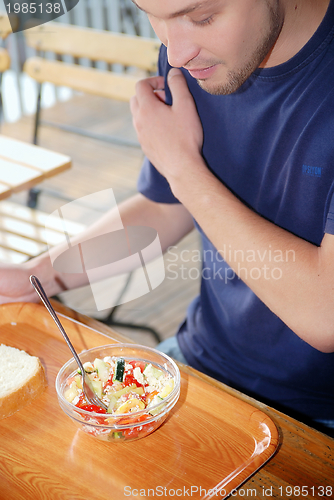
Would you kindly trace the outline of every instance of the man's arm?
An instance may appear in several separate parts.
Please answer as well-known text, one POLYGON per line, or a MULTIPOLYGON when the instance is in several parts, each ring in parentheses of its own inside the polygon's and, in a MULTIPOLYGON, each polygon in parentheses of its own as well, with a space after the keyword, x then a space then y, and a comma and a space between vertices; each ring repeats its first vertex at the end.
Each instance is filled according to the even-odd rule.
MULTIPOLYGON (((98 235, 108 232, 108 228, 113 226, 113 222, 120 215, 124 226, 148 226, 154 228, 158 233, 163 252, 170 246, 175 244, 184 236, 193 229, 193 219, 182 204, 161 204, 151 201, 142 195, 138 194, 120 204, 116 210, 110 210, 94 224, 90 226, 87 230, 71 240, 73 245, 78 241, 86 240, 98 235)), ((72 289, 89 283, 86 274, 68 274, 56 272, 52 267, 49 252, 45 253, 21 265, 0 265, 0 303, 19 301, 37 301, 38 298, 29 280, 29 275, 36 275, 40 280, 49 296, 54 295, 68 289, 72 289)), ((54 252, 59 254, 59 247, 55 247, 54 252)))
POLYGON ((137 87, 137 94, 131 102, 134 124, 144 152, 155 166, 167 179, 174 194, 194 217, 209 238, 231 267, 266 305, 278 316, 300 337, 314 347, 324 352, 334 352, 334 236, 326 234, 319 248, 266 220, 247 207, 228 190, 208 169, 201 154, 202 142, 202 129, 193 100, 182 73, 174 68, 170 73, 169 84, 173 99, 173 106, 167 106, 158 99, 153 91, 161 87, 162 81, 159 76, 140 82, 137 87), (269 257, 275 252, 294 257, 278 263, 269 257), (256 260, 249 263, 244 257, 251 251, 256 260), (253 272, 256 267, 263 272, 253 272))

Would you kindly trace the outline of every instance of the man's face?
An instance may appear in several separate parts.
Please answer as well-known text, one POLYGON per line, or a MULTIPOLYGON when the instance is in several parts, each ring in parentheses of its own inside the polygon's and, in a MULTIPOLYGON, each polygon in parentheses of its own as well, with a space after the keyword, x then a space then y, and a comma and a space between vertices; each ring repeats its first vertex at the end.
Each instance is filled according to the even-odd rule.
POLYGON ((280 7, 280 0, 135 0, 138 7, 147 12, 150 21, 155 32, 167 49, 169 63, 175 67, 183 67, 189 71, 203 89, 212 94, 229 94, 238 89, 254 71, 258 67, 264 64, 280 32, 282 25, 282 13, 280 7))

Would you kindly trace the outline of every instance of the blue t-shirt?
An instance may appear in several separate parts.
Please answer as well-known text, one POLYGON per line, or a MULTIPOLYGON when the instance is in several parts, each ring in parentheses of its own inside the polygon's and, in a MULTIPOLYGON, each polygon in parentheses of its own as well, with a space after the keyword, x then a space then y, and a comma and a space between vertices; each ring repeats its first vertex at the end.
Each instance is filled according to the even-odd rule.
MULTIPOLYGON (((226 96, 213 96, 202 90, 187 71, 183 71, 196 104, 204 132, 203 155, 210 170, 238 197, 250 208, 273 223, 316 245, 320 245, 325 232, 334 233, 334 202, 332 198, 334 182, 334 1, 332 0, 325 17, 313 37, 292 59, 276 67, 256 70, 237 92, 226 96)), ((203 253, 203 265, 200 295, 189 306, 186 319, 178 333, 178 341, 182 351, 189 364, 211 376, 288 412, 295 411, 310 418, 334 419, 334 354, 317 351, 292 332, 250 289, 242 280, 245 269, 239 269, 240 279, 225 262, 198 225, 202 237, 203 253)), ((139 191, 152 200, 164 203, 177 203, 166 180, 146 159, 138 181, 139 191)), ((280 279, 280 262, 294 259, 293 249, 285 254, 269 246, 266 250, 271 262, 278 262, 269 279, 280 279)), ((160 74, 166 76, 170 68, 167 61, 166 47, 161 48, 159 63, 160 74)), ((251 262, 254 257, 251 252, 245 252, 243 257, 251 262)), ((172 97, 167 93, 168 104, 172 97)), ((261 271, 255 268, 254 276, 261 271)))

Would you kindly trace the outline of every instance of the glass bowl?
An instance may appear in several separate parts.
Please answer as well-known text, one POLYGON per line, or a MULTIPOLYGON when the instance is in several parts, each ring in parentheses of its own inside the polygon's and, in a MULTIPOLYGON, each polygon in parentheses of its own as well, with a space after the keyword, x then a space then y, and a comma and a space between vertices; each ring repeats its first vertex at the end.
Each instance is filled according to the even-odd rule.
POLYGON ((97 358, 103 358, 107 356, 123 357, 127 361, 135 360, 150 363, 167 372, 174 378, 174 388, 162 402, 150 407, 149 411, 146 409, 129 413, 115 415, 90 412, 75 406, 67 401, 64 396, 64 391, 67 379, 77 371, 78 366, 73 357, 60 369, 56 379, 56 388, 59 404, 62 409, 82 431, 100 440, 111 442, 130 441, 144 437, 156 430, 164 421, 178 400, 180 392, 180 372, 175 362, 168 356, 152 348, 133 344, 124 344, 118 343, 92 348, 79 354, 82 363, 92 362, 97 358))

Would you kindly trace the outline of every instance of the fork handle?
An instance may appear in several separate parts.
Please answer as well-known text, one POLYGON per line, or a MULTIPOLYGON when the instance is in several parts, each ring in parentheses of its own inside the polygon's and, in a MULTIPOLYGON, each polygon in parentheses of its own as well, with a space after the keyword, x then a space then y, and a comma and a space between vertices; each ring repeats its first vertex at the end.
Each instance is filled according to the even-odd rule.
POLYGON ((32 275, 29 279, 36 292, 45 306, 59 329, 62 334, 76 361, 83 375, 84 369, 82 363, 73 346, 62 325, 51 303, 48 298, 42 285, 39 280, 36 276, 32 275))

